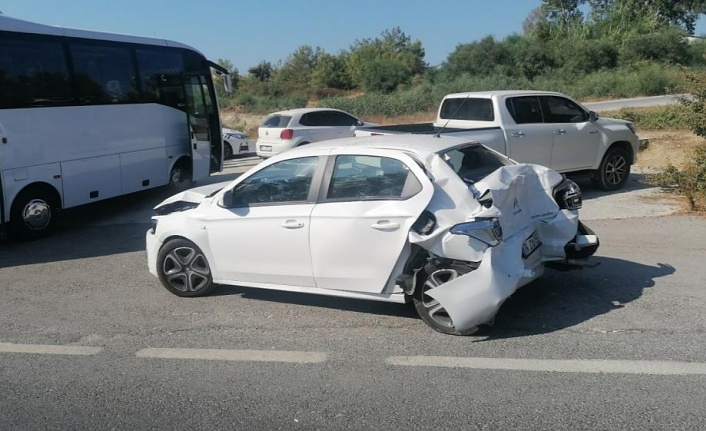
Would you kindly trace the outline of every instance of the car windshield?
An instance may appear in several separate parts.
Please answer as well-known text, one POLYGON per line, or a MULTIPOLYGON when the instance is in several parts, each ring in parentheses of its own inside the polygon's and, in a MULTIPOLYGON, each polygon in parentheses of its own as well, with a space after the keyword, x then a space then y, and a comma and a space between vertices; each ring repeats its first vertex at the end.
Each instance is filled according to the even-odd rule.
POLYGON ((494 171, 499 168, 510 164, 509 162, 481 145, 467 145, 469 146, 457 147, 439 154, 461 179, 469 185, 481 180, 494 171))
POLYGON ((270 116, 266 118, 262 125, 262 127, 282 128, 287 126, 290 120, 291 120, 291 116, 278 115, 276 114, 270 116))

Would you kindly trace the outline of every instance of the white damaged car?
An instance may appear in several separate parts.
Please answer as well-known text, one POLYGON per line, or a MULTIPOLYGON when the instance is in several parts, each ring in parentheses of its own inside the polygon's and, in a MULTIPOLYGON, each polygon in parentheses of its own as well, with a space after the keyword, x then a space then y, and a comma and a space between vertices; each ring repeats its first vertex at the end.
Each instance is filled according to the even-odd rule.
POLYGON ((466 336, 483 324, 491 323, 502 303, 516 290, 541 276, 546 265, 580 268, 593 265, 586 261, 598 249, 598 237, 579 221, 578 212, 582 202, 580 187, 556 172, 537 165, 519 164, 488 148, 456 138, 402 135, 330 140, 297 148, 265 161, 233 181, 189 190, 174 196, 157 206, 152 228, 145 234, 149 269, 171 293, 186 297, 206 295, 219 284, 234 285, 401 303, 412 301, 422 320, 437 331, 466 336))

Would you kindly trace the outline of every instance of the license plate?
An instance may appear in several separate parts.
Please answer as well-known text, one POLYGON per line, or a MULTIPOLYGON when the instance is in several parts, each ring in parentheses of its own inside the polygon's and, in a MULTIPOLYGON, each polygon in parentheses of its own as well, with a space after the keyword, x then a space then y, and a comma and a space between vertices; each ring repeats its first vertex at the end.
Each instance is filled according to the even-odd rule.
POLYGON ((261 145, 260 148, 261 151, 272 151, 272 147, 270 146, 261 145))
POLYGON ((537 232, 535 230, 530 237, 525 240, 522 246, 522 259, 526 259, 536 251, 542 245, 541 241, 537 232))

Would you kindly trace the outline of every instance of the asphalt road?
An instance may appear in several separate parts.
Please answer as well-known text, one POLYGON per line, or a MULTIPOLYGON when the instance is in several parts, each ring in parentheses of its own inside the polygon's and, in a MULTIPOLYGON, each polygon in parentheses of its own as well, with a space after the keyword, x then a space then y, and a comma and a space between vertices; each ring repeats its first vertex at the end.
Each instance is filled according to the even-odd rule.
POLYGON ((678 95, 668 95, 644 97, 612 100, 608 101, 583 103, 584 106, 595 111, 608 111, 617 110, 623 108, 635 108, 659 106, 668 105, 678 103, 679 99, 687 95, 676 94, 678 95))
MULTIPOLYGON (((4 430, 193 429, 567 429, 705 430, 706 426, 706 314, 705 265, 706 220, 687 216, 653 216, 624 208, 621 218, 607 218, 610 202, 650 202, 656 200, 633 195, 650 189, 635 180, 628 190, 608 195, 588 190, 584 217, 601 238, 597 268, 565 273, 550 271, 541 279, 517 292, 502 308, 493 325, 470 337, 445 336, 429 330, 407 306, 227 287, 206 298, 184 299, 170 295, 146 270, 143 235, 149 224, 143 215, 168 192, 159 191, 123 198, 75 212, 53 237, 30 243, 0 242, 0 428, 4 430)), ((232 160, 225 177, 232 178, 250 163, 249 159, 232 160)))

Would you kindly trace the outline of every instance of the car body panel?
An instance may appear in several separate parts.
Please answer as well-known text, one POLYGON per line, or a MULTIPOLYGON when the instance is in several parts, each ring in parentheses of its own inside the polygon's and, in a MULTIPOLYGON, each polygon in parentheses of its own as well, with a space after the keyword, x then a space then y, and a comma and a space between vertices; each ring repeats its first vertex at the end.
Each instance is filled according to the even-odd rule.
MULTIPOLYGON (((368 200, 337 202, 321 202, 316 205, 311 215, 311 230, 312 256, 316 285, 321 288, 381 293, 385 289, 394 267, 407 241, 410 228, 428 204, 434 193, 434 187, 419 166, 408 156, 387 150, 368 150, 365 155, 393 158, 404 162, 422 184, 422 190, 406 200, 368 200)), ((349 154, 350 150, 336 151, 332 156, 349 154)))

